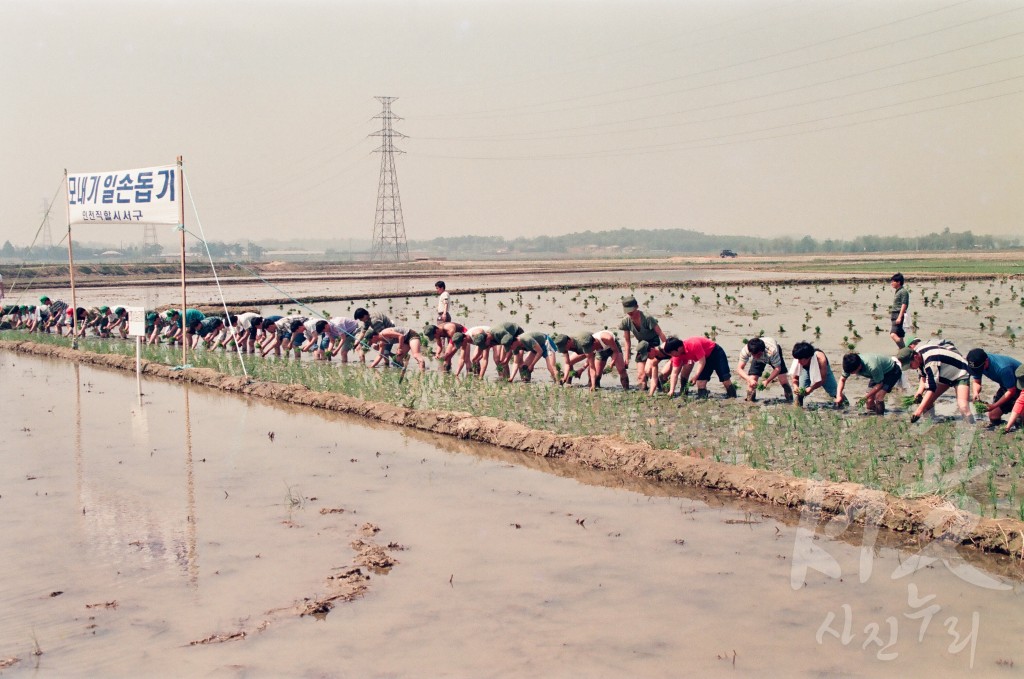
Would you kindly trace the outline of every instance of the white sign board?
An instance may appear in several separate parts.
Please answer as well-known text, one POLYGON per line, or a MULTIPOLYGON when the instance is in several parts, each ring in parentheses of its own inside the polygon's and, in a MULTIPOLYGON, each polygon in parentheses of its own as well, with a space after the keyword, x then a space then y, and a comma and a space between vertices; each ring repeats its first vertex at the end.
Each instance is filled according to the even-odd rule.
POLYGON ((138 337, 146 337, 146 309, 143 307, 125 307, 128 314, 128 335, 138 337))
POLYGON ((83 224, 127 224, 136 223, 178 225, 180 217, 178 189, 178 167, 173 165, 159 167, 92 173, 67 174, 67 196, 70 225, 83 224))

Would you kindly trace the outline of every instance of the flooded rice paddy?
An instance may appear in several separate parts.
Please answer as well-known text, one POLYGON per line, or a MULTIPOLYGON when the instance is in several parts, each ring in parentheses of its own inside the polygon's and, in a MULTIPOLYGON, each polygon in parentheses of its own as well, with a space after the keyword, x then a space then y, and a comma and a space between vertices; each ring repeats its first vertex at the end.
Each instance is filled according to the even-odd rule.
POLYGON ((591 473, 464 442, 369 424, 357 419, 146 379, 141 404, 132 376, 3 352, 0 365, 5 401, 0 413, 0 498, 4 527, 0 558, 5 567, 0 624, 0 660, 9 676, 421 676, 427 677, 820 676, 1011 674, 1021 666, 1021 585, 1002 576, 996 559, 968 560, 939 543, 890 548, 888 535, 858 534, 837 523, 816 534, 812 517, 765 514, 761 506, 680 489, 678 493, 605 474, 591 473), (397 561, 386 573, 365 567, 367 591, 321 616, 300 616, 303 605, 332 591, 331 576, 349 572, 358 559, 356 541, 377 543, 397 561))

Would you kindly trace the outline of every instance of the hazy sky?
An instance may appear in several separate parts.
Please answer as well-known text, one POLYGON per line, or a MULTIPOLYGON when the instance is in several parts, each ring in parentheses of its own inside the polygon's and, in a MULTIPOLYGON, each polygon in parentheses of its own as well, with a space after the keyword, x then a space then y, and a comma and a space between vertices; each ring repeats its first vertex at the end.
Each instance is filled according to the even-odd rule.
MULTIPOLYGON (((408 239, 467 234, 535 235, 624 228, 689 228, 707 232, 830 237, 972 229, 975 233, 1020 235, 1024 213, 1024 0, 808 0, 294 1, 204 1, 0 0, 1 239, 28 245, 40 225, 43 204, 61 190, 51 226, 56 242, 66 228, 62 174, 171 164, 180 153, 201 225, 209 240, 310 237, 371 238, 380 168, 377 95, 393 96, 404 153, 395 160, 408 239)), ((132 241, 139 227, 75 227, 76 241, 132 241)), ((162 226, 159 241, 173 245, 175 236, 162 226)), ((185 219, 197 230, 191 205, 185 219)))

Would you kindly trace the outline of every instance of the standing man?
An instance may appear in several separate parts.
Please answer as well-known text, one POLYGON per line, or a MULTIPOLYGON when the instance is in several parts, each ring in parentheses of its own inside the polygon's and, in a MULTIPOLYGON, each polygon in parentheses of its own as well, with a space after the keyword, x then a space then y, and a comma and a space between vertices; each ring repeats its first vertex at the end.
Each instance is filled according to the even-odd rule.
POLYGON ((438 299, 436 319, 438 325, 451 321, 451 317, 449 311, 449 294, 446 290, 446 283, 442 280, 438 280, 435 284, 435 289, 438 295, 438 299))
POLYGON ((905 288, 904 281, 904 276, 900 273, 896 273, 891 277, 890 282, 892 287, 895 291, 893 303, 891 307, 891 337, 899 349, 905 348, 904 340, 905 334, 904 324, 907 311, 909 304, 909 291, 905 288))
POLYGON ((647 379, 652 376, 657 382, 657 360, 648 361, 648 354, 650 349, 662 345, 667 339, 656 318, 647 315, 639 310, 637 301, 633 295, 623 296, 622 303, 625 315, 620 324, 619 329, 623 331, 625 347, 624 356, 627 361, 631 355, 631 342, 634 337, 637 341, 636 363, 639 389, 647 390, 647 379))
POLYGON ((1002 416, 1010 411, 1020 392, 1017 383, 1017 372, 1021 367, 1021 362, 1008 356, 988 353, 979 347, 968 352, 966 357, 967 369, 972 378, 972 401, 977 402, 984 402, 981 397, 982 377, 987 377, 999 386, 986 410, 990 421, 989 428, 994 428, 1002 422, 1002 416))

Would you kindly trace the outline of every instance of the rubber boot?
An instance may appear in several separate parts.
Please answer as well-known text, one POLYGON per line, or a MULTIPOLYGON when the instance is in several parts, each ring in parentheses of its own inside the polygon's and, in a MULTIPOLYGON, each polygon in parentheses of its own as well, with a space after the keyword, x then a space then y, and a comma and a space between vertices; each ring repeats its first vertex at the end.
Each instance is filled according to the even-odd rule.
POLYGON ((756 388, 752 388, 754 389, 749 389, 746 395, 745 400, 748 402, 757 402, 757 395, 756 388))
POLYGON ((595 388, 601 388, 601 382, 602 374, 599 373, 596 377, 594 381, 594 384, 595 388))
POLYGON ((782 386, 784 393, 784 400, 788 403, 793 403, 794 399, 793 391, 791 386, 787 384, 782 386))
POLYGON ((879 415, 884 415, 886 410, 885 403, 881 401, 876 401, 874 411, 879 415))
POLYGON ((706 389, 698 389, 696 395, 696 399, 700 400, 709 399, 710 397, 710 390, 706 389))
POLYGON ((620 383, 623 389, 624 390, 628 391, 630 384, 628 375, 624 373, 620 373, 620 383))
POLYGON ((732 399, 733 398, 737 398, 737 388, 735 384, 730 384, 726 389, 726 398, 732 399))

